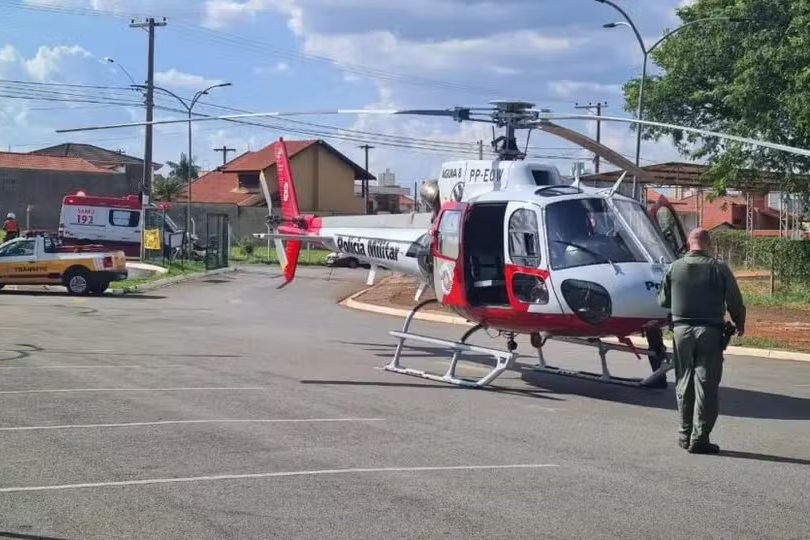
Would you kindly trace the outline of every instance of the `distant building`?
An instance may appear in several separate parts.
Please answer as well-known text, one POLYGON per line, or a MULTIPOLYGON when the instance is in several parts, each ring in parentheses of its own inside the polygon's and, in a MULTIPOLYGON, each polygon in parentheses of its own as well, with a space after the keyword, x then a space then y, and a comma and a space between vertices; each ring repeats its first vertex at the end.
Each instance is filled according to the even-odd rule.
POLYGON ((396 176, 394 172, 390 171, 387 167, 386 170, 378 175, 378 185, 383 186, 396 186, 396 176))
MULTIPOLYGON (((775 173, 749 171, 757 179, 755 185, 749 184, 747 192, 729 189, 726 195, 712 200, 702 181, 702 175, 705 170, 705 165, 693 163, 669 162, 641 167, 652 179, 651 185, 667 187, 673 193, 665 195, 677 212, 686 232, 698 226, 708 229, 722 228, 749 231, 756 236, 774 236, 787 235, 793 227, 794 214, 787 208, 780 209, 778 188, 780 181, 779 175, 775 173), (788 228, 784 227, 783 221, 788 221, 788 228)), ((584 175, 581 180, 584 185, 611 187, 617 180, 622 171, 613 170, 596 174, 584 175)), ((652 206, 659 198, 662 190, 657 190, 648 185, 643 187, 642 193, 648 207, 652 206)), ((622 184, 620 192, 631 196, 632 176, 628 174, 622 184)))
MULTIPOLYGON (((363 200, 353 189, 356 180, 375 180, 374 176, 324 141, 320 140, 285 140, 298 198, 299 207, 302 212, 324 215, 337 214, 364 214, 363 200)), ((280 202, 276 175, 275 142, 257 151, 248 151, 236 157, 225 165, 194 180, 191 185, 191 198, 193 203, 229 203, 244 207, 259 207, 267 206, 260 185, 260 175, 266 179, 274 209, 278 210, 280 202)), ((184 188, 178 200, 186 200, 188 191, 184 188)))
POLYGON ((68 193, 82 190, 89 194, 107 196, 121 196, 137 193, 142 178, 132 178, 124 171, 125 167, 100 167, 83 158, 31 153, 0 152, 0 214, 14 212, 22 227, 40 229, 57 230, 62 199, 68 193))

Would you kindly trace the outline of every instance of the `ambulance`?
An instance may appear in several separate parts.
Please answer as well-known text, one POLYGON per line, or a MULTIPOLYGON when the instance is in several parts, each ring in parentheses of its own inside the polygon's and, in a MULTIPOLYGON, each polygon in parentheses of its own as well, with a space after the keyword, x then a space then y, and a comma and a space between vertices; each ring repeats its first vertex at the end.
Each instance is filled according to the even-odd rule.
MULTIPOLYGON (((93 244, 102 245, 109 249, 119 249, 124 251, 127 256, 136 257, 140 254, 141 231, 143 224, 142 206, 137 195, 130 195, 123 197, 91 196, 81 191, 64 196, 61 209, 58 234, 65 245, 80 245, 93 244)), ((171 233, 183 232, 170 217, 166 216, 166 232, 171 233)))

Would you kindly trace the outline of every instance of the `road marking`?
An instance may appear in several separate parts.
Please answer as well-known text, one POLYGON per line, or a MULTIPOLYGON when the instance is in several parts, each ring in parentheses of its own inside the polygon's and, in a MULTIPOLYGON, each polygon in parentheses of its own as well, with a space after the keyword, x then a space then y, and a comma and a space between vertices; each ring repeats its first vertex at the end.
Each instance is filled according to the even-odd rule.
POLYGON ((377 422, 386 420, 382 418, 316 418, 306 419, 226 419, 159 421, 147 422, 118 423, 104 424, 80 424, 10 427, 0 427, 0 432, 13 431, 24 431, 70 429, 103 428, 135 427, 192 424, 213 424, 220 423, 225 424, 230 423, 234 424, 245 423, 313 423, 340 422, 377 422))
POLYGON ((322 475, 376 473, 419 472, 461 471, 512 469, 527 469, 554 468, 559 466, 552 464, 516 464, 514 465, 485 465, 418 467, 360 468, 312 470, 262 473, 190 477, 121 481, 61 485, 16 487, 0 488, 0 493, 9 493, 39 491, 49 491, 73 489, 107 487, 163 484, 226 480, 235 480, 322 475))
POLYGON ((60 393, 101 392, 158 392, 181 391, 226 391, 249 390, 265 390, 265 387, 179 387, 177 388, 88 388, 66 389, 28 390, 0 391, 0 395, 23 394, 60 393))
POLYGON ((0 366, 0 370, 28 370, 51 369, 139 369, 172 368, 178 368, 189 367, 188 365, 176 364, 170 364, 166 365, 156 365, 152 366, 140 365, 77 365, 73 366, 67 365, 41 366, 0 366))

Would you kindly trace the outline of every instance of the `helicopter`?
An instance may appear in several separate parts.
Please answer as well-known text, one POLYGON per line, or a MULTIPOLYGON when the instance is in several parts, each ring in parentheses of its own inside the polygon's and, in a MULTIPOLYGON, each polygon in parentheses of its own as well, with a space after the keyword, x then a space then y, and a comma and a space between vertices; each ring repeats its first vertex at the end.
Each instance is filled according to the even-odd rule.
MULTIPOLYGON (((470 388, 486 387, 518 361, 516 336, 527 335, 537 352, 536 371, 636 387, 662 387, 673 364, 661 337, 670 312, 657 304, 656 293, 668 265, 685 251, 686 235, 673 207, 663 196, 648 211, 641 202, 618 192, 627 174, 649 182, 647 173, 613 150, 580 133, 550 121, 556 119, 597 120, 659 126, 810 156, 809 150, 682 126, 619 117, 550 113, 524 101, 503 100, 484 108, 382 110, 339 110, 332 113, 444 116, 454 120, 488 122, 506 131, 491 142, 498 158, 491 161, 450 161, 443 164, 437 181, 424 183, 420 195, 431 212, 389 215, 324 216, 303 215, 299 209, 289 158, 283 138, 275 144, 279 215, 273 215, 270 185, 261 174, 261 187, 268 206, 267 233, 254 233, 255 238, 274 238, 282 271, 281 289, 293 282, 302 243, 313 244, 353 256, 371 265, 370 282, 379 266, 420 279, 417 301, 428 286, 435 297, 418 303, 406 317, 402 329, 388 333, 398 341, 395 353, 385 370, 470 388), (517 129, 539 129, 573 142, 623 169, 620 178, 609 189, 583 186, 578 175, 569 184, 552 165, 526 160, 515 136, 517 129), (431 303, 442 303, 473 325, 456 341, 409 332, 409 326, 418 312, 431 303), (547 364, 542 350, 549 339, 597 347, 602 373, 575 371, 547 364), (402 366, 401 354, 407 341, 417 341, 452 349, 449 366, 442 375, 402 366), (609 372, 606 356, 612 350, 648 355, 653 373, 643 378, 616 377, 609 372), (495 366, 479 379, 462 378, 455 373, 462 351, 492 356, 495 366), (494 330, 506 340, 506 351, 466 343, 479 330, 494 330), (639 351, 628 336, 644 333, 650 348, 639 351)), ((327 113, 323 112, 251 113, 197 118, 193 121, 327 113)), ((190 120, 165 120, 57 130, 64 132, 183 122, 190 120)))

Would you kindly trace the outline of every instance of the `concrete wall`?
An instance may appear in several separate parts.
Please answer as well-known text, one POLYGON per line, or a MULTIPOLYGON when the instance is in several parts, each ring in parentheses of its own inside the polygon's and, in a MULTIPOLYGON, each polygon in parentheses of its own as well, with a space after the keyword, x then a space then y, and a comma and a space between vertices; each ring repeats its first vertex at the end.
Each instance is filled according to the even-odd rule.
MULTIPOLYGON (((228 217, 234 239, 237 240, 254 233, 262 233, 267 231, 265 220, 267 213, 267 207, 240 207, 234 204, 224 203, 191 203, 191 217, 195 221, 196 233, 201 236, 205 235, 206 227, 206 213, 225 213, 228 217)), ((172 220, 176 222, 179 227, 185 228, 186 218, 186 206, 184 202, 172 203, 168 213, 172 220)))
POLYGON ((123 196, 137 192, 137 185, 133 188, 125 173, 89 172, 0 168, 0 214, 3 219, 8 212, 14 212, 21 227, 38 228, 56 230, 59 224, 59 217, 63 197, 68 193, 83 190, 89 194, 105 196, 123 196), (30 222, 26 225, 26 210, 28 205, 33 205, 29 216, 30 222))

